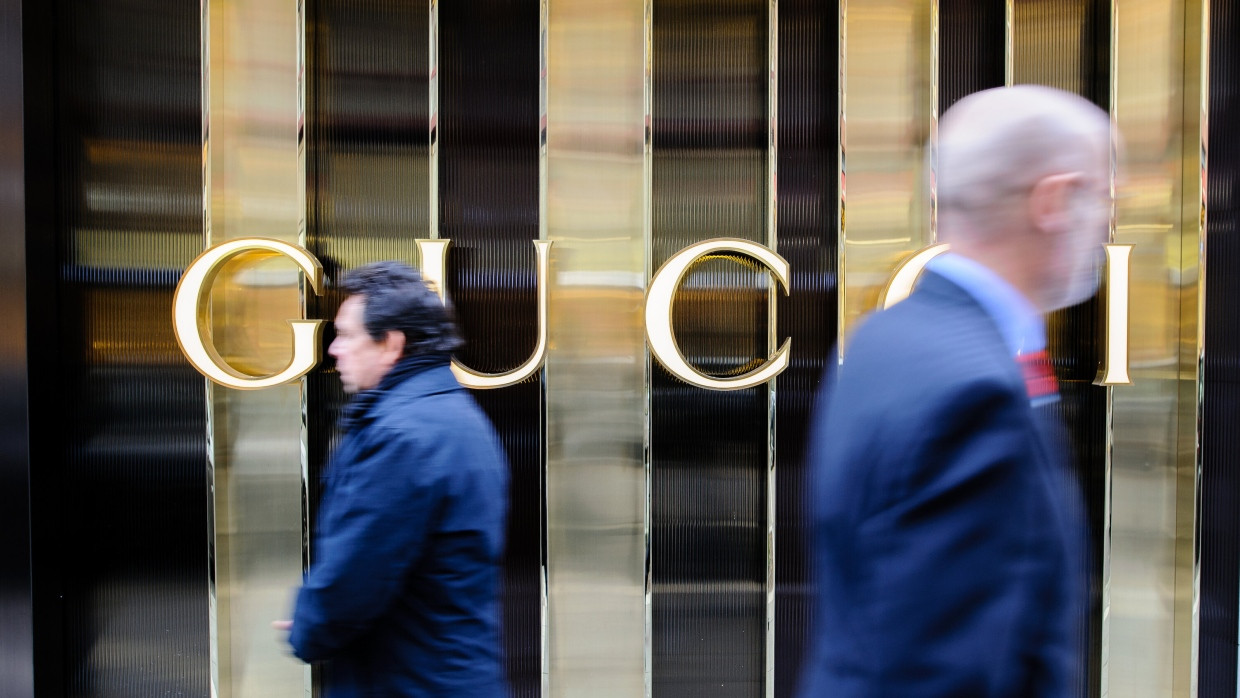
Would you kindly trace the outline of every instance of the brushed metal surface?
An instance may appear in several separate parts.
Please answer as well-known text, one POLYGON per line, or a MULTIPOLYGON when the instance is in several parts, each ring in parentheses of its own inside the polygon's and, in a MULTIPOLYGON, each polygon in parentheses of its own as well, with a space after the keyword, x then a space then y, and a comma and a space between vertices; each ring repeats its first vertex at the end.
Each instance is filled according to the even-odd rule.
MULTIPOLYGON (((109 7, 60 2, 22 9, 26 47, 45 46, 44 74, 14 88, 13 96, 46 94, 46 114, 25 123, 27 196, 47 186, 46 198, 30 204, 14 231, 25 236, 27 252, 6 258, 29 273, 12 281, 35 291, 28 317, 13 328, 16 340, 29 327, 31 344, 16 351, 30 365, 31 387, 31 473, 35 607, 35 685, 40 695, 205 695, 208 689, 207 552, 203 467, 205 456, 204 382, 181 358, 168 319, 177 274, 201 247, 199 8, 150 1, 109 7), (41 320, 51 332, 37 334, 41 320)), ((0 693, 10 686, 9 672, 1 672, 0 693)), ((10 132, 17 147, 23 142, 21 126, 10 132)), ((0 635, 21 627, 0 623, 0 635)))
POLYGON ((846 192, 846 208, 840 224, 840 309, 839 334, 842 344, 854 322, 876 307, 879 293, 902 258, 933 242, 924 160, 934 123, 936 98, 931 89, 936 54, 932 48, 932 4, 914 0, 878 0, 840 3, 845 8, 842 77, 842 122, 848 125, 841 135, 841 174, 841 197, 846 192))
MULTIPOLYGON (((289 617, 292 591, 301 581, 305 532, 302 494, 306 486, 303 401, 300 382, 260 391, 239 391, 208 385, 210 475, 213 485, 212 694, 224 697, 305 696, 310 675, 300 662, 290 656, 269 622, 289 617)), ((300 3, 273 4, 252 0, 207 0, 203 2, 204 227, 206 246, 232 238, 262 236, 304 245, 304 167, 299 146, 302 108, 301 73, 303 22, 300 3)), ((237 262, 222 272, 211 301, 216 349, 234 366, 259 375, 277 372, 291 358, 291 343, 284 319, 303 316, 300 274, 285 260, 256 264, 237 262)))
POLYGON ((1125 143, 1124 174, 1117 191, 1115 242, 1132 243, 1130 356, 1133 385, 1114 388, 1112 411, 1112 463, 1110 539, 1108 685, 1111 696, 1195 696, 1196 618, 1195 528, 1198 468, 1196 451, 1201 340, 1199 309, 1203 143, 1201 105, 1202 3, 1144 0, 1114 4, 1114 120, 1125 143))
POLYGON ((811 503, 807 494, 809 474, 804 453, 815 394, 836 337, 837 244, 839 115, 840 8, 836 4, 805 0, 780 0, 778 21, 777 162, 778 172, 775 202, 778 208, 773 248, 791 264, 791 295, 778 297, 776 337, 793 340, 790 367, 778 376, 774 410, 776 471, 773 513, 776 524, 774 548, 775 592, 774 650, 767 655, 774 663, 774 693, 781 698, 793 696, 808 645, 812 642, 811 503))
POLYGON ((647 4, 630 0, 565 0, 549 4, 547 43, 547 238, 554 241, 550 343, 546 365, 547 658, 549 695, 629 698, 646 694, 646 555, 648 366, 642 324, 642 298, 648 274, 648 181, 646 128, 647 4))

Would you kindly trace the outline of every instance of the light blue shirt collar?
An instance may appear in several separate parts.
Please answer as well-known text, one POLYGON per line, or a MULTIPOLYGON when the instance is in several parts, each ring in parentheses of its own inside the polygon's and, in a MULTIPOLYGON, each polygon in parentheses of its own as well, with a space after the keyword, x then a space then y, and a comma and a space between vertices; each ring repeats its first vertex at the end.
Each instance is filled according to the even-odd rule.
POLYGON ((966 257, 948 252, 935 257, 927 265, 927 269, 944 277, 966 290, 984 309, 996 323, 1005 342, 1014 356, 1044 350, 1046 342, 1044 320, 1034 306, 1013 286, 987 267, 966 257))

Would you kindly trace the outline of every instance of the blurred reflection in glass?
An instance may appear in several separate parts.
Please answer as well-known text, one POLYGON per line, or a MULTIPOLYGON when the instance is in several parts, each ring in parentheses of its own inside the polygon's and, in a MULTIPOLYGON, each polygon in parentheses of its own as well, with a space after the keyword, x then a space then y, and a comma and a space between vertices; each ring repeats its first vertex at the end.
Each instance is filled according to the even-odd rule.
POLYGON ((53 383, 54 435, 42 431, 50 458, 39 466, 53 495, 35 503, 52 523, 36 541, 36 570, 59 569, 63 586, 40 582, 64 622, 47 637, 63 637, 64 647, 36 648, 36 654, 64 664, 39 691, 68 696, 205 695, 208 690, 207 522, 206 517, 204 381, 180 355, 169 320, 172 295, 180 272, 202 248, 201 130, 198 5, 140 1, 119 5, 67 1, 54 2, 54 88, 54 157, 56 210, 47 214, 55 229, 28 231, 32 235, 55 235, 54 297, 43 298, 45 312, 59 314, 57 343, 46 349, 58 358, 53 383))

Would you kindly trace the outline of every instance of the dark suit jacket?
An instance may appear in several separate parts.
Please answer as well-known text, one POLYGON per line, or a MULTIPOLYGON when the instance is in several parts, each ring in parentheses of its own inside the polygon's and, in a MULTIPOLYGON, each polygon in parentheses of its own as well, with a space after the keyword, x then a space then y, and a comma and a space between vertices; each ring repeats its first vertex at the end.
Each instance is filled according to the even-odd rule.
POLYGON ((838 698, 869 696, 965 698, 1011 696, 1061 697, 1075 693, 1079 663, 1079 610, 1084 602, 1078 551, 1084 538, 1076 492, 1065 475, 1066 464, 1030 403, 1022 373, 1001 337, 997 324, 964 289, 929 271, 909 299, 866 320, 849 343, 843 366, 823 384, 810 444, 817 586, 816 634, 802 679, 802 696, 838 698))
POLYGON ((290 641, 297 656, 307 662, 328 660, 327 698, 400 697, 500 698, 506 694, 501 666, 499 628, 499 576, 506 521, 508 472, 499 440, 485 416, 452 375, 445 356, 437 361, 404 360, 385 377, 379 389, 357 395, 344 415, 345 433, 325 473, 325 488, 318 516, 312 563, 296 602, 290 641))

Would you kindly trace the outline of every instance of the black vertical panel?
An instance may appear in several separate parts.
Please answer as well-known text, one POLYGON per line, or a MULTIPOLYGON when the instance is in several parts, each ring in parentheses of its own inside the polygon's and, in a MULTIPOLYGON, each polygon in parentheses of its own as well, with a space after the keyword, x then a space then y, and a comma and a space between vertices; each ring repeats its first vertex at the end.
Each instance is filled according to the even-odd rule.
MULTIPOLYGON (((457 357, 476 371, 502 372, 520 365, 534 348, 536 325, 533 240, 538 237, 538 3, 439 6, 439 192, 440 236, 452 240, 448 263, 448 285, 467 345, 457 357)), ((308 242, 334 283, 346 269, 381 259, 417 260, 414 239, 430 237, 429 84, 429 4, 373 0, 318 0, 307 5, 307 114, 308 242)), ((509 680, 515 696, 538 696, 541 670, 540 588, 542 439, 541 383, 533 380, 517 386, 474 394, 501 434, 512 469, 512 492, 503 596, 503 640, 509 680)), ((309 377, 309 432, 312 469, 311 501, 318 501, 320 473, 336 438, 334 423, 345 398, 329 361, 309 377)), ((332 318, 342 298, 330 291, 311 305, 314 317, 332 318)))
MULTIPOLYGON (((306 245, 322 262, 327 285, 322 295, 307 295, 307 317, 333 319, 343 298, 336 289, 344 272, 365 263, 393 258, 413 265, 417 257, 414 239, 429 237, 429 4, 383 0, 311 0, 306 3, 305 160, 307 182, 306 245)), ((328 322, 323 334, 323 363, 306 377, 309 521, 315 521, 325 467, 339 437, 335 424, 347 399, 326 349, 334 338, 334 325, 328 322)))
MULTIPOLYGON (((1060 400, 1051 410, 1067 427, 1073 454, 1073 474, 1084 498, 1088 526, 1083 565, 1087 571, 1089 608, 1080 628, 1081 645, 1087 656, 1082 660, 1085 668, 1075 696, 1099 696, 1101 686, 1102 554, 1107 493, 1105 471, 1108 437, 1107 388, 1093 385, 1103 347, 1101 342, 1104 302, 1100 294, 1082 304, 1053 313, 1047 317, 1048 349, 1059 384, 1060 400)), ((1109 108, 1110 62, 1110 3, 1103 0, 1038 0, 1046 9, 1030 16, 1056 19, 1043 26, 1038 20, 1020 21, 1019 13, 1014 31, 1018 33, 1018 46, 1025 45, 1027 53, 1018 57, 1017 64, 1027 66, 1027 73, 1016 72, 1016 82, 1043 84, 1075 92, 1105 110, 1109 108), (1080 23, 1061 21, 1066 17, 1081 17, 1080 23), (1075 39, 1077 50, 1065 50, 1075 39)))
POLYGON ((6 698, 30 698, 34 690, 34 609, 30 547, 31 524, 29 502, 31 472, 28 433, 27 285, 26 248, 25 149, 22 137, 24 121, 22 10, 21 2, 0 3, 0 129, 11 137, 0 140, 0 323, 9 330, 0 338, 0 674, 5 680, 0 692, 6 698))
MULTIPOLYGON (((1087 653, 1077 695, 1094 698, 1100 694, 1102 682, 1102 606, 1103 544, 1106 531, 1106 503, 1108 495, 1105 468, 1108 446, 1108 422, 1107 389, 1093 384, 1104 347, 1102 341, 1104 300, 1100 294, 1080 305, 1053 313, 1048 318, 1048 349, 1060 387, 1061 401, 1056 405, 1061 418, 1068 427, 1076 479, 1084 498, 1088 540, 1084 549, 1088 586, 1087 616, 1081 629, 1082 648, 1087 653)), ((1078 93, 1104 110, 1110 108, 1110 74, 1111 32, 1110 3, 1103 0, 1084 0, 1084 19, 1081 30, 1079 63, 1069 67, 1079 75, 1078 93)))
MULTIPOLYGON (((689 386, 656 365, 652 380, 651 434, 652 676, 655 696, 759 696, 764 694, 768 390, 765 386, 725 393, 689 386)), ((765 242, 767 204, 768 4, 752 0, 670 0, 653 5, 653 59, 652 269, 691 243, 715 237, 738 237, 765 242)), ((732 258, 705 259, 689 270, 672 309, 680 348, 691 363, 714 376, 738 375, 766 361, 769 306, 767 273, 753 264, 732 258)))
POLYGON ((781 298, 778 307, 779 336, 792 338, 791 363, 776 383, 777 434, 776 533, 775 695, 781 698, 793 696, 802 660, 810 640, 812 595, 810 553, 812 516, 805 495, 809 490, 803 454, 812 403, 824 365, 837 334, 838 90, 839 14, 837 5, 809 0, 782 0, 779 6, 777 251, 789 262, 792 272, 791 295, 781 298))
POLYGON ((143 0, 106 4, 66 0, 55 3, 55 227, 41 232, 56 237, 59 334, 58 413, 39 438, 54 439, 56 461, 37 465, 58 471, 61 548, 55 551, 63 573, 63 677, 52 677, 69 696, 208 695, 208 550, 204 379, 185 362, 174 339, 169 315, 174 287, 185 265, 202 249, 200 7, 143 0))
MULTIPOLYGON (((440 237, 451 240, 446 281, 466 343, 457 359, 477 372, 503 372, 518 367, 532 354, 537 337, 534 239, 539 235, 539 139, 540 3, 536 0, 475 0, 439 4, 439 195, 440 237)), ((541 636, 540 583, 544 457, 542 373, 519 385, 473 393, 499 432, 511 466, 510 512, 504 578, 504 645, 511 693, 515 696, 539 696, 541 689, 541 636)))
POLYGON ((1200 426, 1201 453, 1199 694, 1201 698, 1235 697, 1237 688, 1238 601, 1240 589, 1240 433, 1235 425, 1240 424, 1240 139, 1234 129, 1240 121, 1240 4, 1234 0, 1213 0, 1210 4, 1209 113, 1205 303, 1204 394, 1200 426))
MULTIPOLYGON (((314 0, 306 5, 306 100, 305 133, 307 185, 307 246, 322 262, 328 287, 321 296, 308 295, 308 317, 332 319, 342 299, 335 289, 344 271, 361 264, 393 258, 412 264, 416 259, 415 239, 429 237, 429 8, 424 4, 377 0, 314 0)), ((324 363, 307 376, 309 491, 312 514, 321 494, 321 474, 338 437, 335 422, 346 399, 326 348, 335 336, 330 322, 324 331, 324 363)))
POLYGON ((939 107, 941 113, 963 97, 978 91, 1003 86, 1005 82, 1006 11, 1005 3, 992 0, 939 0, 939 107))

